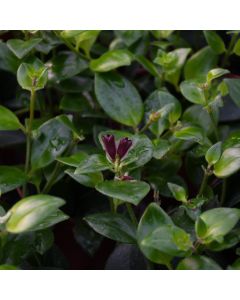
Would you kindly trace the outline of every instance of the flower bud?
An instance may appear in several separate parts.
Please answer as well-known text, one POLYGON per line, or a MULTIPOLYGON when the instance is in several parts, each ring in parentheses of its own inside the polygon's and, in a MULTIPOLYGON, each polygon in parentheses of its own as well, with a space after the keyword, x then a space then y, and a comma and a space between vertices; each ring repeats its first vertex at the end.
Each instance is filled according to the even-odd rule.
POLYGON ((113 161, 115 160, 116 154, 116 148, 115 137, 112 135, 108 135, 110 134, 102 136, 102 140, 104 145, 105 150, 109 156, 112 160, 113 161))
POLYGON ((122 138, 119 143, 117 150, 117 154, 121 160, 125 155, 126 155, 129 149, 132 145, 132 140, 131 140, 126 137, 127 138, 122 138))

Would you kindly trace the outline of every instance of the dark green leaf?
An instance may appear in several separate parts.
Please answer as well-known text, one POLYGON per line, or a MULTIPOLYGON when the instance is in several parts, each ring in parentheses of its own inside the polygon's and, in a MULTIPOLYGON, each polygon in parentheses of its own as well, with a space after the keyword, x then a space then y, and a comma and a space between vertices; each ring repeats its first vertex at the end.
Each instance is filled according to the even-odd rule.
POLYGON ((105 236, 111 239, 124 243, 136 243, 136 230, 132 224, 127 218, 122 215, 115 213, 97 213, 99 214, 90 215, 84 218, 84 219, 89 225, 93 229, 100 234, 105 236))
POLYGON ((215 53, 220 54, 226 51, 225 45, 221 37, 214 31, 209 30, 205 30, 204 32, 204 36, 205 36, 207 42, 212 49, 215 53))
POLYGON ((143 106, 142 101, 138 92, 134 86, 125 78, 115 73, 108 73, 104 74, 96 74, 95 79, 95 91, 98 101, 102 107, 105 112, 113 119, 118 122, 128 126, 136 127, 140 122, 142 118, 143 114, 143 106))
POLYGON ((21 59, 29 53, 36 45, 40 43, 42 39, 40 38, 35 38, 33 39, 32 39, 25 41, 18 39, 11 39, 7 41, 7 45, 10 50, 20 59, 21 59))
POLYGON ((213 260, 212 259, 205 256, 203 256, 193 255, 193 256, 185 258, 181 261, 180 262, 177 267, 177 270, 221 270, 221 267, 213 260))
POLYGON ((87 157, 79 163, 75 172, 73 173, 76 175, 82 174, 93 173, 101 171, 110 169, 111 167, 110 163, 108 161, 104 155, 100 154, 95 154, 87 157))
POLYGON ((15 130, 19 129, 23 127, 20 122, 18 118, 17 118, 15 114, 8 109, 3 106, 0 105, 0 130, 15 130))
POLYGON ((107 196, 115 198, 124 202, 133 203, 131 204, 138 205, 143 198, 147 195, 150 189, 149 185, 147 183, 140 181, 116 181, 110 180, 112 181, 106 181, 99 183, 96 185, 96 189, 101 193, 107 196))
POLYGON ((229 91, 230 96, 237 106, 240 107, 240 79, 224 79, 224 82, 227 84, 229 91))
POLYGON ((11 166, 0 166, 0 194, 2 194, 8 192, 17 188, 25 184, 27 180, 27 178, 24 172, 21 170, 15 167, 11 166))
POLYGON ((70 169, 68 169, 64 172, 67 174, 71 177, 76 181, 81 184, 88 187, 94 187, 99 183, 103 181, 103 176, 101 172, 98 172, 86 174, 75 174, 74 170, 70 169))

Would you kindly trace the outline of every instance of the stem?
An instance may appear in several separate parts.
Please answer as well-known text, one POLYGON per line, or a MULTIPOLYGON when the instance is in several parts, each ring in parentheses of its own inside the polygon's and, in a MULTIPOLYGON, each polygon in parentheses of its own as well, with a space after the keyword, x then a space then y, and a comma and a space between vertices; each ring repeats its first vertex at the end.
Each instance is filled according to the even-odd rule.
POLYGON ((205 170, 202 182, 198 193, 198 196, 201 196, 203 193, 205 189, 207 184, 208 176, 209 176, 205 170))
MULTIPOLYGON (((29 121, 27 125, 26 136, 26 152, 25 169, 25 173, 28 174, 30 167, 31 152, 32 136, 32 125, 34 118, 35 100, 35 98, 36 94, 34 89, 32 89, 31 92, 30 100, 29 117, 29 121)), ((23 188, 23 194, 26 195, 26 190, 27 184, 25 184, 23 188)))
POLYGON ((126 203, 126 206, 130 217, 133 223, 137 228, 138 225, 138 221, 136 217, 132 207, 130 203, 126 203))
POLYGON ((211 110, 208 110, 209 115, 212 122, 214 132, 216 141, 220 140, 219 139, 219 134, 218 129, 215 122, 213 114, 211 110))
POLYGON ((143 128, 139 130, 139 133, 142 133, 147 130, 152 123, 150 120, 142 127, 143 128))
POLYGON ((225 178, 223 179, 222 188, 220 202, 220 206, 223 206, 226 194, 227 184, 227 179, 225 178))

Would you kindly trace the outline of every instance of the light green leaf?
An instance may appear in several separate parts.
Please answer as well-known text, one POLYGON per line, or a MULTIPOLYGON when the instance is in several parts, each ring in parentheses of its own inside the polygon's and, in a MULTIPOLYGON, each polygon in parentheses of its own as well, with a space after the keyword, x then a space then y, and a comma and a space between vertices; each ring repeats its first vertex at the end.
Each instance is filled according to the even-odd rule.
POLYGON ((84 152, 78 152, 70 156, 66 157, 58 157, 57 160, 58 161, 69 166, 76 167, 78 167, 80 163, 81 163, 89 156, 84 152))
POLYGON ((238 171, 240 168, 240 148, 236 148, 232 147, 225 150, 223 152, 220 158, 216 164, 214 166, 214 173, 217 177, 224 178, 222 177, 227 177, 238 171))
POLYGON ((64 172, 67 174, 71 177, 76 181, 81 184, 87 187, 95 188, 93 187, 97 186, 95 185, 103 181, 103 176, 101 172, 97 172, 85 174, 75 174, 75 171, 71 169, 68 169, 64 172))
POLYGON ((217 68, 210 70, 207 75, 207 81, 209 85, 211 82, 211 81, 224 75, 230 73, 228 70, 220 68, 217 68))
POLYGON ((205 158, 209 165, 212 165, 217 163, 217 162, 220 158, 222 150, 222 142, 219 142, 215 144, 209 148, 205 155, 205 158))
POLYGON ((204 139, 204 134, 203 130, 199 127, 193 126, 185 126, 179 129, 174 132, 174 136, 179 139, 186 140, 192 140, 198 143, 203 143, 204 139))
POLYGON ((186 191, 182 186, 172 183, 168 183, 168 186, 172 194, 176 200, 183 202, 187 202, 187 195, 186 191))
POLYGON ((133 56, 128 50, 122 49, 118 49, 116 50, 111 50, 107 52, 106 52, 100 57, 91 61, 90 63, 90 67, 93 71, 98 72, 105 72, 110 71, 122 66, 126 66, 130 65, 132 60, 133 56))
POLYGON ((76 175, 82 174, 93 173, 100 171, 107 170, 112 168, 111 164, 110 164, 105 156, 101 154, 95 154, 90 156, 89 156, 82 160, 81 161, 78 165, 76 171, 73 173, 76 175))
POLYGON ((193 256, 185 258, 181 261, 179 263, 177 267, 177 270, 220 270, 222 269, 215 261, 208 257, 204 256, 193 255, 193 256))
POLYGON ((23 126, 20 122, 18 118, 17 118, 15 114, 5 107, 0 105, 0 130, 17 130, 22 128, 23 126))
POLYGON ((185 98, 191 102, 197 104, 204 105, 206 104, 206 100, 205 96, 204 91, 196 82, 190 81, 185 81, 180 84, 180 88, 181 92, 185 98))
POLYGON ((61 218, 57 217, 58 208, 66 202, 62 199, 48 195, 40 195, 40 194, 25 198, 16 203, 10 210, 10 217, 6 224, 6 230, 11 233, 20 233, 22 232, 39 230, 45 228, 65 219, 69 218, 61 212, 61 218))
POLYGON ((233 208, 226 208, 222 207, 220 208, 216 208, 208 210, 201 214, 195 225, 196 234, 202 241, 202 242, 207 244, 213 241, 219 241, 223 240, 224 235, 225 235, 231 231, 240 219, 240 210, 233 208))

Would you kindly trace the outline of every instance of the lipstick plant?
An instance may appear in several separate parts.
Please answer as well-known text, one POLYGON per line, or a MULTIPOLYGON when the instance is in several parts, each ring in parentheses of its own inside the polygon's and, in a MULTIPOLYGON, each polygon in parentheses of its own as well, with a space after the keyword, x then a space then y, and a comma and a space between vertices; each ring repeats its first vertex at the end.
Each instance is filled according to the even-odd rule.
POLYGON ((240 213, 240 191, 238 182, 240 178, 240 31, 176 31, 166 30, 132 31, 68 30, 58 31, 24 30, 20 31, 2 31, 0 45, 0 171, 0 269, 7 269, 171 269, 178 270, 239 269, 240 213))

